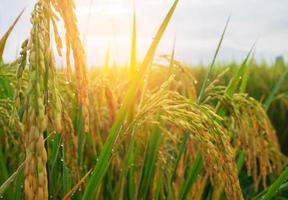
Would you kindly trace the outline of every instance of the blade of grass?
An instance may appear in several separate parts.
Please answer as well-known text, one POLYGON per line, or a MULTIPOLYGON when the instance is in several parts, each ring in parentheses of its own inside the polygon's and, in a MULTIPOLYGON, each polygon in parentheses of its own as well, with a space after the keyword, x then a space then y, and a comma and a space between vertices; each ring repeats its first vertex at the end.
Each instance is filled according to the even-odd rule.
POLYGON ((174 65, 175 53, 176 39, 174 39, 173 47, 172 50, 171 57, 169 65, 169 74, 170 76, 173 70, 174 65))
POLYGON ((158 199, 162 199, 163 198, 162 196, 163 184, 164 186, 163 179, 163 174, 162 170, 159 170, 159 174, 155 181, 156 183, 155 189, 153 193, 153 199, 158 200, 158 199))
MULTIPOLYGON (((232 96, 237 90, 238 85, 242 78, 246 68, 247 68, 247 63, 253 51, 256 44, 256 41, 252 46, 250 50, 239 68, 235 74, 232 78, 229 84, 226 89, 225 94, 229 96, 232 96)), ((217 109, 217 114, 221 115, 219 116, 223 116, 225 115, 225 111, 221 106, 220 102, 219 101, 216 107, 217 109)), ((243 84, 246 84, 244 81, 243 84)), ((246 81, 247 81, 246 77, 245 80, 246 81)))
POLYGON ((0 63, 4 62, 3 61, 3 54, 5 47, 7 41, 11 33, 19 20, 22 15, 24 11, 24 9, 23 9, 14 21, 13 23, 9 28, 2 38, 1 37, 0 44, 0 63))
POLYGON ((9 80, 3 79, 0 76, 0 85, 2 90, 0 96, 4 97, 8 97, 9 99, 13 99, 13 91, 11 87, 10 82, 9 80))
POLYGON ((127 175, 129 171, 130 166, 131 167, 134 160, 134 153, 135 137, 134 139, 135 130, 133 130, 131 136, 129 143, 127 152, 125 158, 123 166, 123 169, 118 182, 115 188, 116 188, 115 191, 114 195, 115 199, 122 199, 124 183, 126 177, 127 179, 127 175))
MULTIPOLYGON (((133 16, 132 33, 132 37, 130 61, 130 82, 132 83, 135 78, 136 73, 137 61, 137 32, 136 19, 135 2, 134 0, 133 2, 133 16)), ((128 121, 130 122, 133 120, 135 111, 135 104, 131 104, 129 108, 128 115, 128 121)))
POLYGON ((49 140, 49 142, 51 141, 51 145, 49 145, 48 152, 49 159, 48 160, 48 169, 47 174, 49 178, 49 188, 48 186, 49 192, 50 194, 54 194, 57 189, 56 187, 55 189, 55 184, 52 183, 55 183, 57 180, 59 175, 57 170, 55 170, 57 162, 58 156, 59 158, 59 153, 61 142, 61 134, 56 134, 55 138, 52 140, 49 140))
POLYGON ((280 193, 284 192, 288 190, 288 182, 287 182, 283 184, 282 184, 279 189, 278 192, 279 193, 280 193))
POLYGON ((137 77, 128 90, 127 94, 125 97, 123 104, 120 109, 118 113, 117 117, 111 129, 110 129, 108 137, 100 153, 99 157, 99 161, 97 162, 92 175, 85 189, 83 197, 84 200, 93 199, 95 192, 100 184, 102 179, 105 174, 111 155, 113 146, 118 136, 120 130, 127 114, 127 110, 131 105, 134 101, 135 96, 140 84, 143 80, 146 70, 153 58, 158 45, 162 37, 175 10, 179 0, 175 0, 173 5, 164 20, 156 36, 151 45, 141 66, 140 71, 137 75, 137 77))
POLYGON ((238 174, 240 174, 242 168, 243 168, 245 161, 245 150, 241 150, 238 156, 237 162, 237 166, 238 174))
POLYGON ((64 200, 70 200, 75 192, 77 191, 89 176, 92 171, 92 169, 90 170, 86 173, 84 177, 82 177, 82 178, 70 191, 61 199, 64 200))
POLYGON ((140 182, 137 194, 138 194, 136 199, 147 199, 148 197, 149 187, 150 187, 153 180, 155 170, 155 166, 156 160, 160 146, 162 139, 162 135, 159 126, 155 125, 155 126, 152 131, 148 144, 146 151, 145 158, 143 163, 143 167, 142 169, 140 182))
MULTIPOLYGON (((7 160, 4 156, 5 152, 3 152, 1 146, 0 149, 0 172, 1 170, 0 177, 0 184, 4 184, 5 182, 5 180, 7 180, 9 176, 8 168, 7 167, 6 162, 7 164, 7 160)), ((2 193, 0 188, 0 195, 1 197, 3 192, 4 194, 4 190, 2 193)), ((8 193, 10 192, 8 191, 7 191, 8 193)), ((10 199, 9 197, 8 199, 10 199)), ((6 192, 6 189, 5 190, 6 192)))
POLYGON ((23 170, 25 165, 25 160, 10 177, 1 185, 0 190, 0 195, 4 194, 3 193, 8 187, 15 179, 15 177, 17 177, 19 173, 19 172, 23 170))
POLYGON ((274 86, 271 93, 270 94, 266 100, 265 99, 264 106, 265 110, 268 111, 269 108, 274 99, 278 92, 280 88, 288 74, 288 69, 286 68, 285 72, 282 74, 274 86))
POLYGON ((1 172, 0 177, 0 183, 8 178, 8 170, 6 166, 6 160, 3 153, 1 146, 0 149, 0 168, 1 172))
POLYGON ((250 73, 252 66, 253 68, 252 62, 250 62, 249 66, 246 67, 244 71, 243 77, 241 83, 239 91, 241 93, 245 93, 246 91, 247 86, 248 82, 248 80, 250 73))
POLYGON ((70 191, 71 187, 71 177, 70 179, 68 168, 65 161, 65 150, 63 145, 62 148, 62 158, 61 156, 62 168, 63 172, 62 177, 63 190, 64 194, 66 194, 70 191))
POLYGON ((268 200, 273 199, 278 192, 281 186, 288 178, 288 167, 286 167, 286 168, 279 177, 275 180, 273 184, 269 186, 269 187, 264 193, 264 194, 257 196, 253 198, 254 200, 259 199, 264 200, 268 200))
MULTIPOLYGON (((134 4, 133 12, 133 16, 132 33, 132 38, 131 49, 130 66, 130 80, 133 80, 135 76, 136 72, 137 56, 137 34, 136 17, 135 6, 134 4)), ((134 3, 135 5, 135 2, 134 3)))
POLYGON ((88 134, 85 134, 84 129, 84 121, 82 108, 81 106, 77 114, 76 125, 76 132, 78 135, 78 166, 81 168, 83 161, 84 157, 83 152, 84 154, 84 150, 86 135, 88 134))
POLYGON ((200 91, 197 101, 197 102, 199 105, 202 101, 204 97, 204 93, 206 88, 208 84, 209 79, 211 75, 212 71, 213 68, 217 57, 221 46, 227 29, 228 25, 230 21, 230 17, 228 17, 228 18, 223 31, 219 42, 211 63, 208 69, 208 70, 207 74, 206 74, 202 85, 200 91))
POLYGON ((135 170, 133 166, 132 168, 132 164, 131 162, 131 167, 128 172, 127 178, 127 182, 126 193, 125 195, 126 199, 131 200, 135 199, 134 198, 135 190, 136 192, 134 177, 134 172, 135 170))
POLYGON ((21 169, 21 171, 19 171, 19 175, 17 176, 16 177, 16 181, 13 192, 12 197, 13 200, 19 199, 23 199, 22 195, 23 185, 24 177, 24 173, 21 169))
POLYGON ((188 142, 189 138, 189 133, 187 132, 185 132, 181 143, 180 146, 180 150, 178 155, 177 156, 175 165, 173 171, 171 178, 171 181, 174 181, 176 177, 177 169, 182 156, 184 153, 186 149, 186 146, 188 142))
MULTIPOLYGON (((256 44, 256 41, 252 46, 246 57, 239 68, 237 72, 233 77, 226 90, 226 94, 229 96, 232 96, 235 91, 236 91, 239 84, 239 83, 243 77, 245 70, 247 67, 247 63, 253 51, 256 44)), ((243 84, 246 84, 244 81, 243 84)))
POLYGON ((200 153, 199 152, 196 156, 195 160, 194 160, 193 164, 190 169, 186 179, 188 181, 184 181, 182 186, 181 186, 178 199, 181 200, 187 199, 190 192, 192 188, 193 183, 195 182, 198 175, 201 171, 203 167, 203 161, 202 157, 200 153))
POLYGON ((51 169, 49 170, 50 172, 50 178, 51 180, 55 180, 56 179, 51 179, 52 178, 54 174, 54 170, 57 160, 59 153, 59 151, 61 143, 61 134, 56 134, 56 135, 53 141, 52 142, 51 152, 49 157, 48 162, 51 160, 52 161, 51 164, 51 169))

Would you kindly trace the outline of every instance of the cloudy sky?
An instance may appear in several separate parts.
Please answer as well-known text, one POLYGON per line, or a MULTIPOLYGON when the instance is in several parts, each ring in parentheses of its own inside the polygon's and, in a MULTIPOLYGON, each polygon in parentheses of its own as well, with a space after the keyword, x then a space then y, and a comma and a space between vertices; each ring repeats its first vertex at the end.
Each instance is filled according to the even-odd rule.
MULTIPOLYGON (((190 64, 196 64, 200 62, 209 63, 212 57, 227 18, 231 15, 231 20, 228 29, 218 61, 228 61, 235 60, 239 61, 243 59, 254 42, 257 40, 255 56, 258 60, 264 59, 271 62, 277 55, 283 55, 288 59, 288 0, 282 0, 180 0, 179 4, 166 33, 159 47, 157 54, 166 54, 170 52, 173 45, 174 38, 176 38, 176 58, 190 64)), ((95 64, 99 65, 103 63, 106 50, 109 46, 111 50, 112 62, 124 64, 128 61, 130 44, 133 0, 75 0, 77 8, 77 13, 81 35, 85 45, 87 53, 87 58, 90 65, 95 64)), ((139 61, 143 57, 158 28, 173 2, 173 0, 135 0, 137 21, 139 61)), ((35 0, 0 0, 0 35, 2 35, 22 9, 26 8, 25 12, 8 42, 4 60, 10 60, 14 58, 19 50, 19 43, 29 35, 30 24, 29 21, 29 16, 35 2, 35 0)))

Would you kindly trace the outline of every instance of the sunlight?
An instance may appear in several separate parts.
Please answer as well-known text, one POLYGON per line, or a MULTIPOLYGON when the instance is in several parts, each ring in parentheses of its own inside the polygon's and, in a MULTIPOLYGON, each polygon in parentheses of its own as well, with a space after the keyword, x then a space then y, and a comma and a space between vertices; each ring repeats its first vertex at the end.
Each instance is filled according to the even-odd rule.
POLYGON ((105 58, 106 50, 109 46, 111 53, 111 57, 112 63, 121 63, 123 64, 128 62, 129 57, 127 53, 129 50, 131 41, 130 40, 132 20, 132 15, 133 11, 131 2, 127 1, 92 1, 92 3, 88 5, 87 4, 79 6, 76 12, 79 17, 79 22, 81 29, 86 30, 82 33, 83 35, 84 44, 87 48, 88 62, 103 66, 105 62, 105 58))
POLYGON ((82 15, 86 15, 90 13, 94 15, 94 14, 98 16, 99 14, 102 15, 115 15, 113 16, 117 15, 131 12, 131 8, 127 6, 129 4, 121 2, 117 3, 105 2, 99 3, 97 4, 92 2, 92 7, 89 6, 91 5, 87 5, 79 6, 79 8, 77 8, 77 14, 82 15))
POLYGON ((284 54, 288 55, 287 30, 287 0, 218 0, 214 2, 207 0, 134 0, 104 0, 0 0, 0 199, 14 200, 48 200, 52 199, 75 200, 115 199, 124 200, 164 199, 253 200, 287 199, 288 171, 287 165, 288 153, 287 143, 288 139, 288 64, 284 54), (252 44, 258 36, 257 49, 252 44), (259 60, 259 54, 265 59, 259 60), (269 64, 266 59, 273 59, 269 64))

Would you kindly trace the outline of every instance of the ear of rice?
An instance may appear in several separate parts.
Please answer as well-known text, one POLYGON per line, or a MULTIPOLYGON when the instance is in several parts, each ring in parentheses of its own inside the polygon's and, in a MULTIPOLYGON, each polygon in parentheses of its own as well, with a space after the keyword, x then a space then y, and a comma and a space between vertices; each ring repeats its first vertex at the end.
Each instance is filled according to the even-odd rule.
POLYGON ((25 127, 24 129, 26 137, 25 141, 26 151, 26 158, 24 174, 25 178, 24 188, 26 199, 48 199, 48 185, 46 168, 47 154, 45 149, 43 133, 47 127, 47 117, 45 113, 44 95, 45 73, 47 69, 45 65, 45 56, 47 56, 47 50, 49 46, 49 33, 48 29, 49 23, 45 14, 44 8, 41 3, 37 3, 33 12, 31 20, 33 26, 30 39, 31 43, 29 59, 30 63, 29 78, 29 85, 27 90, 26 103, 26 110, 24 116, 24 121, 25 127))

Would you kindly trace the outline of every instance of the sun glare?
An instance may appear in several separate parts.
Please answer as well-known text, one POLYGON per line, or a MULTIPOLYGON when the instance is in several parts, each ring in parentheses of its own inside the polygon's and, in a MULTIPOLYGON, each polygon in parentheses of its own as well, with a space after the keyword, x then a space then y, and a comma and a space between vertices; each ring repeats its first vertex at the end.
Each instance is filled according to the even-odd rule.
POLYGON ((89 63, 95 63, 103 66, 105 62, 105 58, 106 50, 109 48, 111 52, 111 63, 127 63, 129 57, 127 53, 129 50, 131 41, 129 41, 131 35, 132 15, 133 11, 132 4, 126 1, 97 1, 89 5, 84 5, 77 9, 77 13, 79 17, 79 24, 85 31, 83 32, 84 44, 88 50, 87 49, 88 59, 89 63), (92 49, 98 49, 95 51, 92 49))
POLYGON ((288 150, 287 146, 288 136, 288 63, 281 54, 288 54, 287 31, 287 0, 232 0, 111 0, 0 0, 0 199, 15 200, 97 200, 142 200, 146 199, 213 200, 257 200, 288 199, 288 150), (259 33, 261 37, 256 49, 253 44, 259 33), (264 55, 265 60, 259 60, 259 52, 264 55), (273 58, 273 62, 265 62, 267 58, 273 58), (7 59, 3 54, 9 55, 11 59, 7 59), (204 64, 199 64, 200 57, 204 64), (229 18, 230 11, 234 14, 229 18), (234 61, 234 56, 240 59, 234 61), (27 8, 23 9, 29 1, 27 8))

